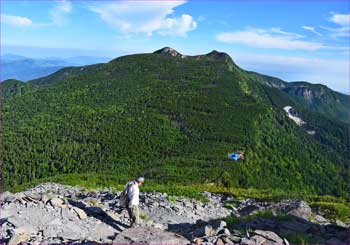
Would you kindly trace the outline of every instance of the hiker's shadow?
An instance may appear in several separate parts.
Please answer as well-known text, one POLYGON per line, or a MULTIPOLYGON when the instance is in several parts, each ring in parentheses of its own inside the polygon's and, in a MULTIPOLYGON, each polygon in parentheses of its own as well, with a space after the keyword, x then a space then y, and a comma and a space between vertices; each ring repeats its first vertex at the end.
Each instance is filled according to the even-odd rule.
POLYGON ((72 200, 68 200, 68 203, 83 210, 87 215, 87 216, 91 216, 95 218, 100 220, 108 225, 109 225, 120 232, 124 230, 121 228, 128 228, 130 227, 114 219, 107 214, 104 210, 99 207, 87 207, 84 203, 77 201, 72 200))

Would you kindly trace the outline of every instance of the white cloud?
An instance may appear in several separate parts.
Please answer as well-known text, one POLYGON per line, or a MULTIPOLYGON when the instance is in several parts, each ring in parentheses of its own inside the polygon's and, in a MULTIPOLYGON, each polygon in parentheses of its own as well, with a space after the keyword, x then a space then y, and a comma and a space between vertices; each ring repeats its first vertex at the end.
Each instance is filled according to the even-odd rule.
POLYGON ((27 27, 32 25, 33 24, 32 20, 26 17, 10 15, 2 14, 1 17, 1 22, 8 25, 18 27, 27 27))
POLYGON ((58 26, 62 26, 66 21, 66 17, 72 10, 72 3, 65 0, 61 0, 63 1, 59 1, 55 7, 49 11, 49 14, 51 18, 51 22, 43 23, 41 23, 33 22, 30 18, 26 17, 10 15, 2 14, 1 17, 1 22, 8 25, 16 27, 37 27, 58 26))
POLYGON ((319 36, 322 36, 322 34, 316 31, 315 28, 316 27, 308 26, 304 26, 300 27, 311 32, 319 36))
POLYGON ((174 8, 185 3, 185 1, 146 1, 148 2, 140 1, 135 2, 129 1, 122 1, 120 2, 111 3, 100 5, 90 6, 90 10, 100 15, 100 18, 109 25, 119 30, 124 34, 145 34, 151 36, 154 32, 158 32, 163 35, 186 36, 186 33, 197 28, 197 24, 190 15, 184 14, 180 17, 173 17, 174 8))
MULTIPOLYGON (((291 38, 295 38, 295 39, 304 37, 304 36, 299 34, 283 31, 282 32, 281 28, 272 28, 269 30, 273 33, 275 33, 291 37, 291 38)), ((262 33, 266 32, 264 30, 260 30, 261 34, 262 33)))
POLYGON ((331 11, 331 15, 328 20, 337 26, 338 27, 330 27, 320 26, 321 28, 330 32, 330 36, 334 38, 341 37, 349 37, 350 35, 350 14, 339 14, 332 12, 331 11))
POLYGON ((158 32, 162 35, 179 36, 180 36, 184 37, 188 31, 191 31, 197 28, 197 23, 194 21, 192 16, 185 14, 184 14, 179 18, 168 18, 163 22, 161 30, 158 32))
POLYGON ((345 26, 349 27, 350 23, 350 14, 339 14, 332 12, 331 13, 332 16, 328 19, 332 22, 341 26, 345 26))
POLYGON ((280 49, 289 50, 318 50, 324 48, 328 48, 319 42, 303 41, 299 39, 303 37, 298 34, 281 31, 280 29, 276 28, 272 28, 271 30, 259 29, 247 29, 242 31, 228 32, 224 32, 217 35, 216 38, 219 41, 227 43, 236 43, 245 45, 253 47, 266 48, 280 49))
POLYGON ((55 8, 52 9, 49 13, 52 19, 52 23, 51 24, 58 26, 62 26, 66 21, 66 17, 72 10, 72 6, 71 2, 65 1, 67 0, 62 0, 57 4, 55 8))

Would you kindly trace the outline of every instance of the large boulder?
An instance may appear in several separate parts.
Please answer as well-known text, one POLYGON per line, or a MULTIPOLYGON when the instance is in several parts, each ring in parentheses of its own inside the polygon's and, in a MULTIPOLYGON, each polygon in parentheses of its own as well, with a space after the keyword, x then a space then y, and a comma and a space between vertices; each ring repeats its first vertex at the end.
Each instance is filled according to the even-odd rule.
POLYGON ((82 240, 86 238, 89 234, 89 230, 83 226, 78 222, 66 222, 68 223, 64 223, 61 227, 61 233, 59 233, 59 237, 62 237, 63 239, 74 240, 82 240))
POLYGON ((56 197, 54 199, 53 197, 50 201, 50 204, 54 207, 63 207, 64 202, 65 201, 60 198, 56 197))
POLYGON ((112 243, 113 238, 116 236, 117 230, 111 227, 111 226, 104 223, 98 223, 100 224, 95 224, 90 226, 89 228, 88 237, 89 240, 94 240, 99 242, 108 243, 112 243))
POLYGON ((285 200, 287 201, 283 201, 276 203, 272 204, 264 209, 270 210, 275 213, 280 213, 292 215, 299 217, 306 220, 309 220, 311 215, 312 215, 312 210, 308 204, 303 201, 297 200, 285 200))
POLYGON ((10 192, 6 191, 7 192, 1 193, 0 197, 1 201, 6 203, 13 202, 16 200, 16 196, 10 192))
POLYGON ((14 234, 11 238, 8 244, 12 245, 16 245, 27 241, 30 237, 30 235, 26 230, 22 229, 16 229, 15 233, 14 234))
POLYGON ((312 211, 309 205, 303 201, 299 201, 301 202, 294 204, 296 205, 290 206, 290 211, 288 211, 288 214, 296 216, 304 219, 309 220, 310 216, 312 215, 312 211))
POLYGON ((127 229, 117 235, 112 244, 152 244, 156 245, 160 244, 164 245, 177 244, 189 244, 190 241, 183 237, 175 233, 169 232, 154 228, 148 227, 141 227, 137 228, 133 228, 127 229))
POLYGON ((273 242, 271 243, 283 244, 284 242, 282 238, 281 238, 275 233, 271 231, 255 230, 254 233, 259 236, 267 240, 268 244, 269 243, 273 242))
POLYGON ((73 207, 72 210, 77 214, 80 219, 85 219, 87 218, 87 214, 81 209, 76 207, 73 207))

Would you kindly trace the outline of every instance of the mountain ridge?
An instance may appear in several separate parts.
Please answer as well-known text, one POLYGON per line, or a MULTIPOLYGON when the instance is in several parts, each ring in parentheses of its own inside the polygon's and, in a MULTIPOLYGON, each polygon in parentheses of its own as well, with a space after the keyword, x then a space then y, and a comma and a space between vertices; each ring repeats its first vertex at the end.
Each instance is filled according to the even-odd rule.
POLYGON ((347 184, 347 124, 329 118, 316 112, 310 111, 278 88, 264 85, 261 81, 269 82, 269 78, 261 77, 258 82, 256 76, 228 64, 227 56, 214 53, 209 55, 181 57, 167 54, 140 54, 123 56, 104 64, 65 68, 49 76, 27 82, 36 89, 5 98, 4 135, 6 142, 5 168, 12 176, 4 175, 7 188, 48 175, 53 176, 59 173, 82 173, 86 171, 98 172, 109 171, 118 175, 121 181, 129 178, 131 169, 140 174, 146 172, 155 182, 184 183, 213 182, 219 185, 238 187, 252 187, 260 189, 277 188, 283 190, 346 196, 347 184), (246 149, 246 161, 236 164, 227 159, 227 153, 238 148, 246 149), (299 126, 289 119, 283 108, 291 105, 306 122, 306 126, 299 126), (317 133, 311 136, 306 132, 311 129, 317 133), (218 182, 220 176, 226 177, 218 182), (120 165, 125 169, 120 171, 120 165))

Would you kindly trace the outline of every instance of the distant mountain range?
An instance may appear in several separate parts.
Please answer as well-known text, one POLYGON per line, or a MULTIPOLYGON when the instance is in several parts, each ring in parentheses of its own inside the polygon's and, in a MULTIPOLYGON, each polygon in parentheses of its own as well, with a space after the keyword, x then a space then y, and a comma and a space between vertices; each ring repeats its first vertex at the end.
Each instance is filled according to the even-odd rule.
POLYGON ((75 173, 105 173, 107 179, 110 174, 124 182, 138 174, 144 174, 151 183, 197 184, 208 183, 234 187, 282 190, 286 192, 313 193, 349 197, 349 122, 348 118, 349 96, 335 92, 325 86, 303 82, 288 83, 280 79, 243 70, 235 64, 228 54, 216 51, 203 55, 191 56, 184 55, 171 48, 163 48, 153 53, 129 55, 117 58, 107 63, 76 67, 66 67, 50 75, 23 83, 17 80, 5 80, 2 84, 4 102, 3 107, 3 134, 4 150, 3 181, 6 190, 48 176, 75 173), (243 149, 245 161, 232 161, 227 154, 243 149))
POLYGON ((71 66, 77 66, 93 64, 98 63, 102 63, 107 62, 111 58, 103 57, 99 57, 81 56, 66 58, 58 58, 54 57, 48 58, 30 58, 14 54, 5 54, 1 56, 1 80, 12 79, 17 79, 22 81, 26 81, 48 75, 64 67, 71 66))

